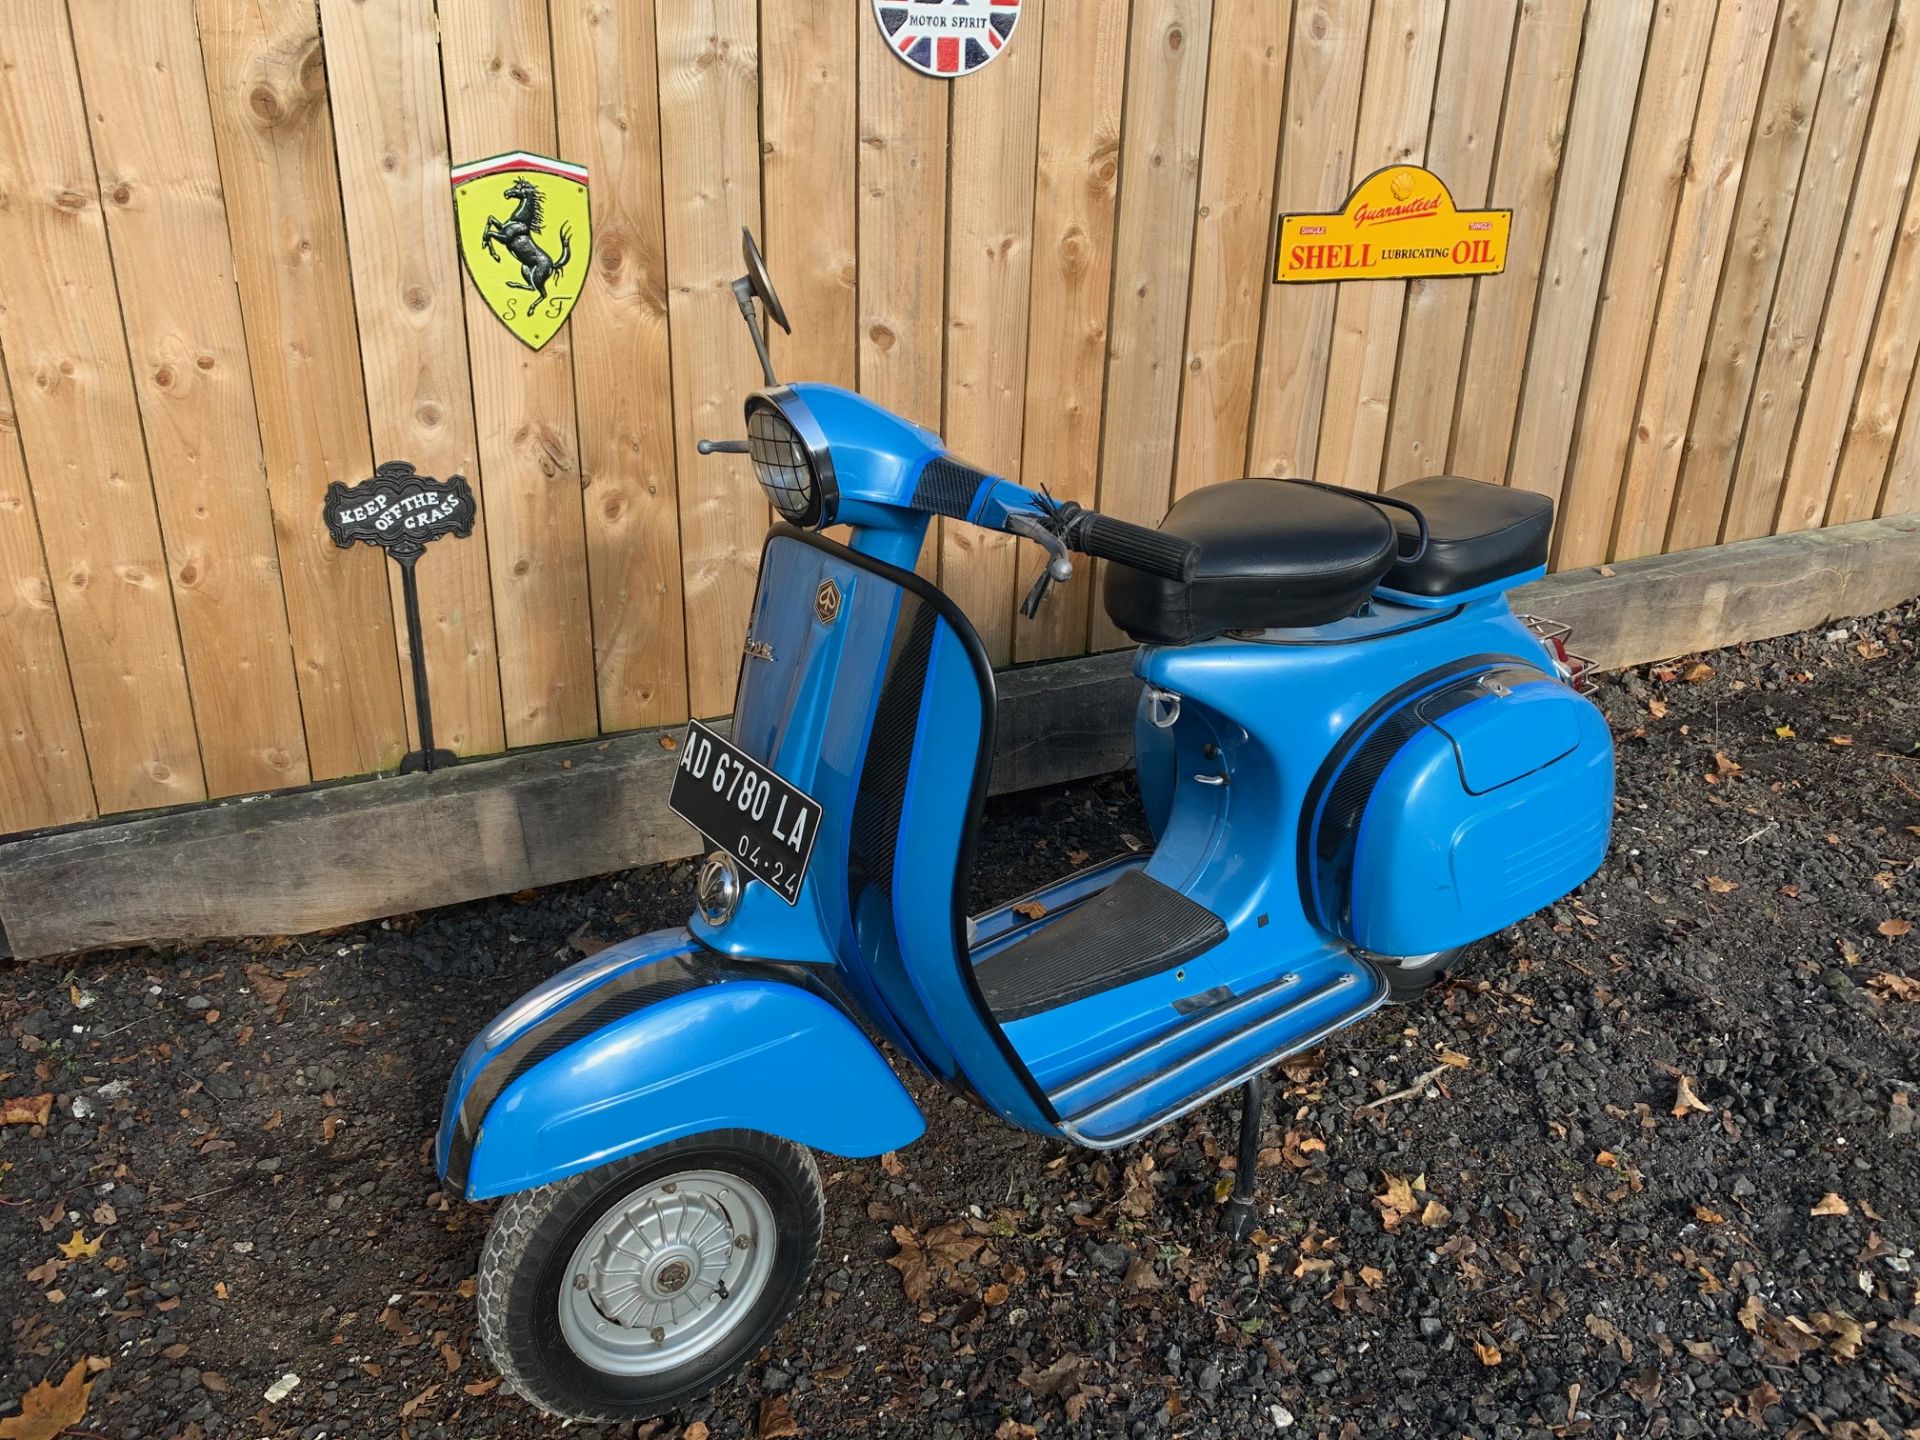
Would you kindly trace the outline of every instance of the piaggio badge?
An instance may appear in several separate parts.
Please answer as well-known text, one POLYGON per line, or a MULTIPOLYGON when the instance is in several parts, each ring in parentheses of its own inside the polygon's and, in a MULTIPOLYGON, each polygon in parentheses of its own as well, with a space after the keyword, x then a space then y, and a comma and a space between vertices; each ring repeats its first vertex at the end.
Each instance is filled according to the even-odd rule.
POLYGON ((435 749, 415 566, 430 541, 447 535, 465 539, 472 533, 477 513, 476 499, 465 477, 455 475, 443 481, 419 475, 409 461, 391 461, 380 464, 371 478, 351 487, 336 481, 327 488, 322 512, 334 544, 347 549, 357 542, 380 547, 401 566, 403 598, 414 688, 420 749, 409 754, 401 763, 400 772, 431 771, 456 759, 451 751, 435 749))

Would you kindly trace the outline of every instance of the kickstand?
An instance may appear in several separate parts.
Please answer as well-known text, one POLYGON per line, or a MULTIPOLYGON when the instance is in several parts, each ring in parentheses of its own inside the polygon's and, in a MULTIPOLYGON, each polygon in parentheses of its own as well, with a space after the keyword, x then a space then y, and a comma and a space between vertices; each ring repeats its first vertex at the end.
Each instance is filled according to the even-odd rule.
POLYGON ((1255 1180, 1262 1118, 1265 1107, 1266 1080, 1263 1072, 1249 1079, 1243 1087, 1237 1165, 1232 1193, 1227 1205, 1223 1223, 1229 1240, 1236 1243, 1244 1240, 1252 1229, 1255 1180))

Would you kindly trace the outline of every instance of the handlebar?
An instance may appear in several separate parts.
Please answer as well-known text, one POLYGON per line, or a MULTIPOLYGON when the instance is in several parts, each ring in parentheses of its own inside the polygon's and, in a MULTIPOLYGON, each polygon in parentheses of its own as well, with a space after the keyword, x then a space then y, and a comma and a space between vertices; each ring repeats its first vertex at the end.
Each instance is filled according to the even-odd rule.
POLYGON ((1090 511, 1083 511, 1071 518, 1062 537, 1069 548, 1171 580, 1189 580, 1200 552, 1196 542, 1090 511))
POLYGON ((1168 579, 1183 581, 1190 579, 1200 548, 1192 541, 1090 511, 1084 516, 1068 539, 1069 546, 1089 555, 1107 559, 1168 579))

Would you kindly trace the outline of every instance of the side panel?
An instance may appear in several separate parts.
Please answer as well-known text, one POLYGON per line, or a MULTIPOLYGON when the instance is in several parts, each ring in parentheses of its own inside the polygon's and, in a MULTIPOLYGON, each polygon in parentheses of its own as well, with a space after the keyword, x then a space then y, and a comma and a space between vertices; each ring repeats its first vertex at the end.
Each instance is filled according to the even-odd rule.
POLYGON ((1605 858, 1612 820, 1613 760, 1610 736, 1598 708, 1557 681, 1541 680, 1472 702, 1418 729, 1394 755, 1368 798, 1354 847, 1350 907, 1351 937, 1366 950, 1385 955, 1419 955, 1463 945, 1498 931, 1566 895, 1591 876, 1605 858), (1543 761, 1542 736, 1566 747, 1543 761))

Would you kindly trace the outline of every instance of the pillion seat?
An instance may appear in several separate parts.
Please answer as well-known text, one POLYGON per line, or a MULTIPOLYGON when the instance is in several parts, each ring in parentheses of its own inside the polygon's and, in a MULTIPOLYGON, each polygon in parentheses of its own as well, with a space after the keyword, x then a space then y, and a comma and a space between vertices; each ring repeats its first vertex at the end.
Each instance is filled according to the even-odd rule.
POLYGON ((1112 623, 1138 642, 1180 645, 1208 639, 1228 631, 1316 626, 1354 614, 1379 587, 1422 598, 1444 598, 1515 576, 1544 564, 1553 513, 1549 498, 1461 477, 1441 476, 1410 482, 1387 493, 1420 508, 1429 523, 1429 547, 1418 560, 1400 561, 1400 554, 1417 546, 1418 526, 1407 513, 1373 504, 1364 494, 1326 488, 1298 480, 1247 478, 1199 489, 1176 503, 1157 528, 1195 543, 1199 555, 1188 580, 1167 580, 1112 562, 1106 567, 1103 600, 1112 623))
MULTIPOLYGON (((1418 561, 1396 564, 1383 583, 1386 589, 1431 599, 1453 596, 1519 575, 1546 564, 1553 517, 1553 502, 1549 496, 1455 476, 1436 476, 1409 482, 1387 492, 1419 508, 1429 524, 1428 549, 1418 561)), ((1390 512, 1409 550, 1417 540, 1418 528, 1410 515, 1398 510, 1390 512)))

